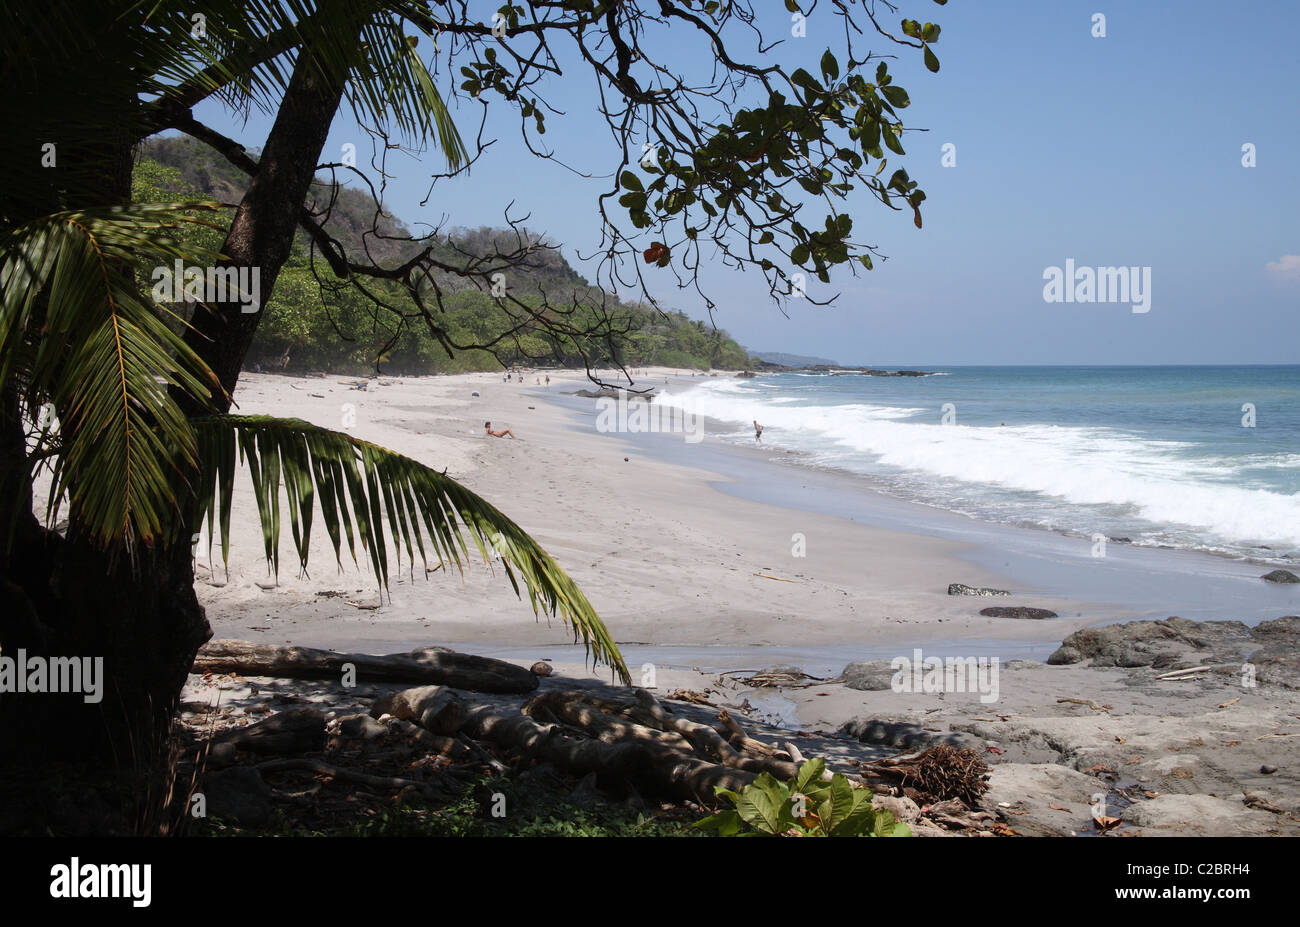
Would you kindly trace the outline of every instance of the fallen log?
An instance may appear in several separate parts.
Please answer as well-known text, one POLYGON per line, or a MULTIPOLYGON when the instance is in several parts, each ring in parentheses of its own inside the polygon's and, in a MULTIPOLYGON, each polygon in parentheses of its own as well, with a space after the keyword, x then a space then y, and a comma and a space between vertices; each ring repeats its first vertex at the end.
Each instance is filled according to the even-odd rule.
POLYGON ((405 690, 377 698, 369 714, 376 719, 388 714, 400 720, 413 721, 428 731, 440 735, 454 734, 459 728, 463 706, 455 692, 445 686, 425 686, 405 690))
POLYGON ((413 788, 429 799, 445 799, 449 791, 445 788, 440 788, 436 783, 366 773, 311 758, 284 758, 266 761, 258 764, 256 768, 263 773, 292 770, 308 771, 340 780, 389 791, 399 791, 406 788, 413 788))
POLYGON ((691 745, 682 735, 630 721, 618 715, 608 714, 601 703, 609 700, 594 700, 595 704, 582 700, 582 693, 551 691, 536 696, 520 709, 523 714, 545 723, 564 723, 580 728, 603 742, 612 743, 641 739, 668 749, 690 752, 691 745))
POLYGON ((526 753, 529 757, 549 762, 571 774, 581 776, 591 773, 616 777, 647 791, 712 804, 716 786, 738 791, 754 781, 756 774, 715 764, 700 758, 640 741, 611 743, 567 735, 556 725, 540 723, 527 715, 505 715, 488 705, 468 709, 461 731, 469 737, 526 753))
POLYGON ((263 720, 248 726, 230 729, 212 738, 210 749, 223 759, 225 752, 217 748, 225 747, 261 754, 279 754, 308 752, 321 749, 324 745, 326 720, 323 712, 314 708, 297 708, 278 712, 263 720))
POLYGON ((538 687, 538 677, 527 669, 493 658, 426 648, 405 654, 378 655, 342 653, 311 648, 269 645, 221 638, 205 644, 198 652, 192 671, 198 673, 235 673, 246 676, 266 676, 307 679, 341 679, 345 664, 352 664, 357 683, 396 682, 426 683, 479 692, 505 694, 521 694, 533 691, 538 687))

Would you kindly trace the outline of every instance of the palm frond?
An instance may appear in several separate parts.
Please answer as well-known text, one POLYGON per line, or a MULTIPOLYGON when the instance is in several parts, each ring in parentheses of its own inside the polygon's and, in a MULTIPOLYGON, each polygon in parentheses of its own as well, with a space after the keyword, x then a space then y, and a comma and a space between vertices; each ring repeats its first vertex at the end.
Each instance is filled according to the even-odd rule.
POLYGON ((210 539, 220 535, 223 562, 228 561, 231 505, 238 456, 249 468, 262 527, 265 558, 278 573, 282 487, 300 568, 306 570, 314 512, 318 509, 340 566, 344 537, 355 562, 357 538, 384 588, 388 585, 391 555, 400 568, 403 547, 412 567, 417 555, 427 569, 430 557, 463 571, 472 544, 485 561, 498 558, 517 596, 521 577, 535 614, 558 615, 583 642, 592 661, 608 663, 626 683, 631 679, 615 642, 587 598, 538 543, 499 510, 451 478, 389 449, 297 419, 225 415, 191 419, 196 434, 201 475, 193 524, 207 524, 210 539))
POLYGON ((172 242, 165 233, 179 223, 202 221, 184 213, 209 207, 194 203, 139 206, 57 214, 0 234, 0 383, 15 376, 26 385, 30 408, 50 400, 57 411, 67 451, 55 458, 49 516, 69 497, 81 527, 106 547, 167 539, 175 525, 175 473, 196 462, 197 446, 185 415, 168 391, 174 386, 203 404, 222 387, 208 368, 184 342, 173 312, 142 296, 131 267, 140 260, 167 266, 173 260, 217 262, 219 255, 172 242))

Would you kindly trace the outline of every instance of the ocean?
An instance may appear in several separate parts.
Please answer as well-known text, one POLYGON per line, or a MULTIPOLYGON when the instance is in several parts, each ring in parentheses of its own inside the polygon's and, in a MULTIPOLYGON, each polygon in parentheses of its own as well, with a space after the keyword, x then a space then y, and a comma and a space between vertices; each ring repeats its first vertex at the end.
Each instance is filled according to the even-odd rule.
POLYGON ((672 386, 655 401, 708 417, 727 442, 754 445, 752 420, 764 426, 762 445, 787 462, 850 473, 886 494, 990 521, 1139 546, 1181 548, 1281 564, 1300 558, 1300 365, 1279 366, 1045 367, 916 367, 934 373, 924 377, 886 377, 789 372, 747 379, 713 378, 672 386))

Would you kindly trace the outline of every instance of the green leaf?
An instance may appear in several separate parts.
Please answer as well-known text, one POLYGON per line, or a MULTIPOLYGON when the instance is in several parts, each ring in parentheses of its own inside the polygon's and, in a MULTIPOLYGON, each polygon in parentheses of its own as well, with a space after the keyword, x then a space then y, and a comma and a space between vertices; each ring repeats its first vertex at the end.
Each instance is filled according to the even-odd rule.
POLYGON ((695 822, 692 827, 696 829, 708 831, 716 831, 719 836, 733 836, 741 831, 744 823, 740 815, 735 810, 725 810, 695 822))
POLYGON ((354 528, 380 584, 389 585, 389 537, 400 566, 403 545, 414 564, 416 549, 427 570, 425 537, 438 561, 463 572, 471 541, 487 564, 495 553, 516 594, 521 594, 520 577, 535 614, 558 615, 584 644, 593 661, 607 662, 626 683, 631 680, 614 640, 582 592, 535 540, 493 506, 442 473, 380 446, 295 419, 224 415, 192 419, 200 468, 194 508, 195 524, 206 521, 211 534, 221 533, 224 559, 230 533, 230 499, 234 491, 233 457, 236 446, 247 463, 253 483, 267 560, 277 572, 281 494, 286 495, 300 567, 307 569, 312 511, 319 504, 336 558, 341 563, 341 534, 346 534, 351 555, 355 561, 354 528), (211 523, 220 497, 219 524, 211 523))
POLYGON ((828 48, 823 55, 820 62, 820 66, 823 76, 828 82, 836 80, 839 74, 839 68, 838 63, 835 57, 828 48))
POLYGON ((625 170, 620 177, 620 183, 625 189, 636 192, 642 192, 644 188, 641 181, 633 172, 625 170))
POLYGON ((927 44, 923 51, 923 57, 925 66, 932 72, 937 72, 941 69, 939 61, 927 44))
POLYGON ((823 758, 818 757, 806 760, 800 767, 797 774, 791 784, 792 791, 807 794, 808 790, 820 782, 822 774, 825 770, 825 762, 823 758))
POLYGON ((906 92, 903 88, 896 85, 890 85, 879 88, 881 93, 893 106, 900 108, 905 108, 909 105, 910 101, 906 92))
POLYGON ((737 807, 738 814, 744 821, 762 832, 772 835, 779 834, 782 830, 783 809, 786 808, 788 795, 782 785, 769 774, 765 772, 759 775, 753 783, 742 791, 737 807))

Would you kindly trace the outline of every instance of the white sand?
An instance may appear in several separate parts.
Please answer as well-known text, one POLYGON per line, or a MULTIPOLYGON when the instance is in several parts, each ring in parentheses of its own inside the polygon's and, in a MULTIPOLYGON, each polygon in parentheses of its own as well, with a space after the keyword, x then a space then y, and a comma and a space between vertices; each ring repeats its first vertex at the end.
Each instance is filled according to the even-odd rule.
MULTIPOLYGON (((1046 597, 986 599, 947 596, 948 582, 1006 587, 1005 578, 983 572, 955 556, 962 548, 953 542, 737 499, 708 485, 727 476, 646 459, 623 436, 599 434, 591 423, 576 429, 569 411, 544 401, 545 387, 503 381, 499 373, 371 380, 366 391, 351 388, 356 379, 243 374, 236 396, 239 412, 298 417, 326 427, 341 429, 347 402, 356 406, 351 433, 441 469, 490 501, 541 542, 586 593, 618 641, 676 645, 843 645, 846 663, 857 648, 893 642, 959 638, 1059 640, 1085 621, 1016 621, 979 617, 978 609, 990 604, 1035 605, 1071 614, 1078 610, 1046 597), (519 439, 485 437, 483 421, 515 432, 519 439), (793 556, 792 535, 806 536, 806 557, 793 556)), ((217 636, 349 649, 396 650, 433 643, 561 644, 572 638, 559 623, 535 622, 528 604, 517 599, 503 575, 476 561, 464 576, 395 570, 390 594, 376 610, 359 610, 345 603, 379 604, 375 580, 366 562, 355 566, 344 551, 344 571, 338 571, 320 518, 314 527, 309 578, 300 576, 286 519, 283 528, 279 585, 271 588, 251 492, 236 499, 229 582, 216 555, 215 575, 209 572, 205 541, 200 548, 199 591, 217 636), (347 597, 317 597, 328 590, 346 591, 347 597)), ((552 394, 593 386, 582 374, 551 374, 552 394)), ((661 384, 668 371, 651 369, 646 381, 661 384)))

